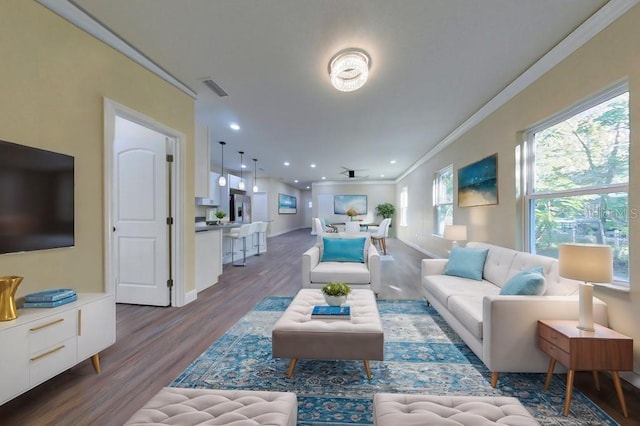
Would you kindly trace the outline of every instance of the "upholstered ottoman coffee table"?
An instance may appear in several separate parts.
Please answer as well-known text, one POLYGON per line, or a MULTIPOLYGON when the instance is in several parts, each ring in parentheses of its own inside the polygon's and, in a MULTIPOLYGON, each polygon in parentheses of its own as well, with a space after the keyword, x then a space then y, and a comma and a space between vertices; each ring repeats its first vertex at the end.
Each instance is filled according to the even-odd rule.
POLYGON ((509 397, 448 396, 442 396, 419 394, 406 394, 376 393, 373 400, 374 426, 421 425, 437 425, 461 425, 468 426, 497 424, 515 426, 533 426, 539 424, 521 404, 517 398, 509 397))
POLYGON ((367 377, 371 379, 369 360, 383 360, 384 344, 384 335, 374 293, 370 290, 353 289, 346 302, 350 307, 351 319, 311 319, 311 313, 315 305, 326 305, 322 292, 317 289, 301 289, 272 329, 272 358, 290 358, 290 362, 287 376, 292 377, 298 359, 334 360, 363 360, 367 377))
POLYGON ((295 426, 297 422, 297 399, 295 393, 287 392, 238 390, 175 388, 165 387, 127 421, 126 426, 157 425, 178 425, 182 426, 201 425, 232 425, 253 426, 257 425, 284 426, 295 426))

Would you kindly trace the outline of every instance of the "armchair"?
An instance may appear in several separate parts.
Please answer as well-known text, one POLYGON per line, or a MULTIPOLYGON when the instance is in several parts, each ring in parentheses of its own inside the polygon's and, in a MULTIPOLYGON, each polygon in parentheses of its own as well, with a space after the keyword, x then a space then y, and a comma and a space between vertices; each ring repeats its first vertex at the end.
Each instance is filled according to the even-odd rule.
POLYGON ((376 293, 380 293, 381 272, 379 252, 371 242, 370 236, 365 233, 359 234, 348 234, 344 233, 332 234, 318 234, 318 242, 303 254, 302 265, 302 288, 321 288, 324 284, 334 281, 344 281, 354 288, 370 289, 376 293), (344 239, 365 238, 364 244, 363 263, 351 261, 322 261, 324 238, 337 239, 344 239))

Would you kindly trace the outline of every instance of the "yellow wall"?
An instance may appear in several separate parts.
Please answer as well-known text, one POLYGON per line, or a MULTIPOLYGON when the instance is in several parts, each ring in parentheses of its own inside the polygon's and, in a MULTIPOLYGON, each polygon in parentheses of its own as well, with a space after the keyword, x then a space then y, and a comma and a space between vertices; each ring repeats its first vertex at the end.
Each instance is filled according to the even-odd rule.
MULTIPOLYGON (((485 241, 517 249, 522 238, 518 229, 520 217, 517 210, 515 163, 514 149, 518 141, 518 133, 547 118, 626 78, 630 88, 631 162, 630 175, 629 208, 634 209, 640 208, 640 193, 636 190, 640 185, 640 55, 638 32, 640 21, 640 6, 636 6, 513 99, 405 178, 397 186, 398 193, 404 185, 409 187, 409 228, 399 228, 399 236, 402 240, 438 255, 445 256, 449 243, 432 235, 431 183, 434 173, 449 164, 454 164, 454 175, 458 175, 456 169, 498 152, 499 205, 467 208, 454 208, 454 223, 468 225, 468 240, 485 241)), ((610 327, 634 338, 635 370, 640 371, 640 316, 636 313, 640 305, 640 262, 634 261, 640 254, 640 223, 637 218, 630 218, 631 285, 629 293, 600 288, 595 288, 595 295, 608 303, 610 327)))
MULTIPOLYGON (((0 255, 0 275, 19 275, 25 277, 17 296, 36 290, 59 287, 72 287, 82 291, 104 291, 104 267, 103 138, 103 98, 106 97, 140 112, 186 135, 186 198, 193 201, 193 164, 194 104, 193 99, 112 49, 33 1, 3 0, 0 4, 0 139, 21 144, 69 154, 75 156, 75 247, 34 252, 0 255)), ((191 220, 187 221, 190 226, 181 244, 185 254, 185 271, 183 279, 186 283, 187 290, 193 288, 193 261, 194 234, 191 220)), ((193 202, 187 206, 186 217, 193 218, 193 202)))

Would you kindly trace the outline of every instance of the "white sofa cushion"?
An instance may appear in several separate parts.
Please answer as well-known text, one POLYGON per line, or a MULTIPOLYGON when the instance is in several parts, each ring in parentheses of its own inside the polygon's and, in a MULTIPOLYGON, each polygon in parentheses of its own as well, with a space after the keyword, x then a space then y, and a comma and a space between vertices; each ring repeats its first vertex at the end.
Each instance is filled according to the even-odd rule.
POLYGON ((347 262, 320 262, 315 268, 310 271, 311 282, 323 283, 335 281, 341 281, 354 284, 365 284, 370 283, 370 272, 365 263, 347 262))
POLYGON ((476 295, 481 296, 489 294, 499 294, 500 288, 485 280, 479 281, 454 276, 440 275, 424 276, 424 281, 433 297, 443 305, 448 307, 448 300, 450 296, 457 295, 476 295))
POLYGON ((489 244, 477 242, 469 242, 466 247, 477 249, 490 249, 486 257, 483 273, 483 278, 501 287, 507 280, 507 274, 508 274, 516 254, 515 250, 489 244))
POLYGON ((483 295, 452 295, 448 301, 448 310, 457 318, 472 335, 478 339, 483 339, 483 295))

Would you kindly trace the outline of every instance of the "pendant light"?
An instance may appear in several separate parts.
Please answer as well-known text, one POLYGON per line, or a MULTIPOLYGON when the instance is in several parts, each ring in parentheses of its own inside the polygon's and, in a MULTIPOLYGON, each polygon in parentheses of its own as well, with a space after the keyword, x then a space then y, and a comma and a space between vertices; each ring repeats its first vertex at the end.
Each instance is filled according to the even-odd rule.
POLYGON ((253 159, 254 163, 254 180, 253 193, 258 192, 259 189, 257 185, 257 163, 258 159, 255 158, 253 159))
POLYGON ((219 143, 221 146, 221 174, 218 180, 218 184, 222 187, 226 186, 226 178, 224 175, 224 146, 227 142, 220 141, 219 143))
POLYGON ((243 162, 243 156, 244 152, 243 151, 239 151, 240 157, 241 157, 240 162, 240 181, 238 184, 238 189, 243 190, 245 189, 245 184, 243 180, 243 172, 242 168, 244 167, 243 162))

